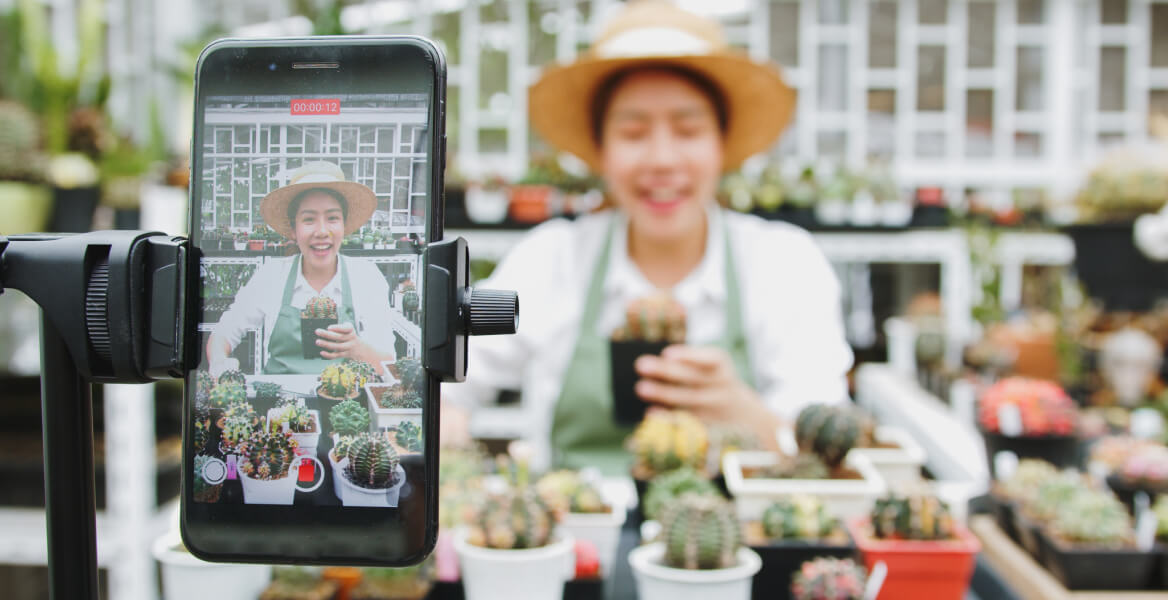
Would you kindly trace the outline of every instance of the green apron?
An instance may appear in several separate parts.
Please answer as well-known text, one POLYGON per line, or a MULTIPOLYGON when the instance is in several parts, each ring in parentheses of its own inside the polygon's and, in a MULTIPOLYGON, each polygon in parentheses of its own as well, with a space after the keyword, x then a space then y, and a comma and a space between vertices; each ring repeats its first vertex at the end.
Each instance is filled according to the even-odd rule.
MULTIPOLYGON (((632 457, 623 446, 632 428, 613 424, 609 340, 597 334, 597 323, 604 298, 603 288, 608 266, 614 225, 610 224, 604 244, 593 270, 573 356, 566 369, 560 396, 554 409, 551 436, 553 460, 557 467, 578 469, 587 466, 598 468, 605 476, 627 475, 632 463, 632 457)), ((724 348, 729 354, 742 380, 749 385, 753 384, 741 311, 739 286, 728 234, 723 223, 726 252, 725 275, 727 292, 726 299, 726 335, 713 345, 724 348)))
MULTIPOLYGON (((301 341, 301 309, 290 305, 296 280, 300 267, 300 257, 296 256, 284 288, 280 311, 272 331, 268 348, 269 356, 264 368, 264 374, 306 374, 319 373, 331 362, 321 358, 303 359, 303 347, 301 341)), ((339 323, 351 323, 356 326, 345 262, 338 257, 341 273, 342 303, 338 310, 339 323)))

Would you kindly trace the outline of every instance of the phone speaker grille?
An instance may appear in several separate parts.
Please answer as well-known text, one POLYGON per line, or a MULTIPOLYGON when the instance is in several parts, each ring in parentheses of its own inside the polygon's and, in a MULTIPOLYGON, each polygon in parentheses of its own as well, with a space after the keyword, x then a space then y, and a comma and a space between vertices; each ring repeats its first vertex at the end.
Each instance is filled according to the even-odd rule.
POLYGON ((338 62, 295 62, 291 65, 293 69, 336 69, 340 66, 338 62))

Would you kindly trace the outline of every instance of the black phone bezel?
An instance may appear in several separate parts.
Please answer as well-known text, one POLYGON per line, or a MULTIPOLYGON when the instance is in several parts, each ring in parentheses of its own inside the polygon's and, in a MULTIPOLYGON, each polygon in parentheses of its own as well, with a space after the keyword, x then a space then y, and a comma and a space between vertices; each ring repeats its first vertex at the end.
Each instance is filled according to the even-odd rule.
MULTIPOLYGON (((415 509, 256 505, 227 505, 195 503, 190 484, 195 462, 192 447, 193 375, 204 359, 196 329, 204 311, 200 300, 188 303, 187 370, 184 388, 183 466, 180 524, 183 543, 192 554, 204 560, 283 564, 402 566, 417 564, 434 550, 438 528, 438 433, 439 379, 430 374, 423 417, 424 449, 422 464, 423 509, 419 515, 415 509), (305 550, 316 542, 329 549, 305 550)), ((192 137, 188 220, 192 251, 188 253, 188 272, 199 273, 199 235, 203 121, 206 97, 229 95, 426 92, 432 95, 429 108, 431 170, 426 229, 426 243, 443 239, 444 209, 446 65, 441 51, 431 41, 415 36, 329 36, 256 40, 222 39, 211 44, 201 53, 196 67, 194 131, 192 137), (338 62, 337 69, 292 69, 292 62, 338 62)), ((188 298, 201 299, 201 278, 188 278, 188 298)), ((424 319, 422 337, 426 337, 424 319)))

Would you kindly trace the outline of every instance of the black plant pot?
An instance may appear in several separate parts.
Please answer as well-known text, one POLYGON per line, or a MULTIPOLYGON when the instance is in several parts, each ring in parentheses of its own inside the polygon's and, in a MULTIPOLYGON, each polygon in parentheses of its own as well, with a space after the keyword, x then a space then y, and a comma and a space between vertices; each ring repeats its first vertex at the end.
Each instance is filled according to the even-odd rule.
POLYGON ((934 228, 947 227, 949 224, 949 210, 946 206, 918 205, 914 207, 909 227, 934 228))
POLYGON ((1038 534, 1046 568, 1069 590, 1142 590, 1156 587, 1155 571, 1158 555, 1154 552, 1142 552, 1136 549, 1103 549, 1070 547, 1052 538, 1044 531, 1039 530, 1038 534))
POLYGON ((306 318, 302 317, 300 321, 303 358, 308 359, 321 358, 322 347, 315 345, 318 337, 314 330, 318 329, 326 329, 330 326, 338 323, 337 317, 329 318, 306 318))
POLYGON ((1012 451, 1019 459, 1032 458, 1044 460, 1059 468, 1076 466, 1079 456, 1079 439, 1075 436, 1062 436, 1058 435, 1023 437, 1011 437, 996 433, 982 431, 986 454, 991 474, 997 476, 993 458, 999 451, 1012 451))
POLYGON ((92 229, 94 214, 100 195, 100 188, 94 187, 68 189, 62 188, 53 188, 53 197, 54 205, 49 229, 54 232, 69 233, 76 233, 87 232, 92 229))
POLYGON ((1154 500, 1160 494, 1168 493, 1168 487, 1155 487, 1132 485, 1124 481, 1121 477, 1113 473, 1106 477, 1107 484, 1116 495, 1120 501, 1124 503, 1130 513, 1134 514, 1134 498, 1136 493, 1142 491, 1148 494, 1149 500, 1154 500))
POLYGON ((648 354, 657 356, 667 346, 668 342, 620 341, 611 341, 610 346, 610 356, 613 405, 613 422, 619 425, 634 425, 640 422, 644 417, 647 405, 635 392, 635 385, 639 378, 634 367, 635 360, 640 356, 648 354))
POLYGON ((854 544, 839 545, 826 542, 792 540, 777 542, 763 546, 750 546, 759 555, 763 563, 760 571, 754 576, 752 586, 752 598, 756 600, 767 598, 785 598, 790 591, 793 575, 800 570, 802 564, 819 557, 853 558, 857 555, 854 544))
POLYGON ((1068 226, 1064 230, 1071 238, 1075 246, 1074 264, 1077 276, 1086 288, 1090 296, 1102 301, 1107 311, 1144 311, 1150 309, 1157 300, 1168 295, 1168 263, 1153 262, 1136 247, 1133 240, 1133 223, 1117 223, 1112 224, 1078 225, 1068 226))
POLYGON ((751 213, 769 220, 783 221, 795 225, 804 229, 814 229, 819 225, 814 213, 814 209, 809 207, 798 207, 787 205, 781 205, 776 211, 767 211, 756 208, 751 213))

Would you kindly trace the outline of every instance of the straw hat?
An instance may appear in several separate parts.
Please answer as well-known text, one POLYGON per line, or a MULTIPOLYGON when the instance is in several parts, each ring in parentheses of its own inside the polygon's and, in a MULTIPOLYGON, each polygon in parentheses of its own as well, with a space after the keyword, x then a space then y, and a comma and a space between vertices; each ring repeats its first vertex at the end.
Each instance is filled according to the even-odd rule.
POLYGON ((292 240, 293 234, 292 225, 289 221, 287 210, 290 203, 298 194, 309 189, 320 188, 333 190, 341 194, 346 200, 345 235, 351 234, 370 220, 377 205, 377 199, 371 188, 359 183, 346 181, 342 170, 337 164, 326 162, 314 162, 305 164, 289 174, 289 184, 273 191, 263 198, 260 205, 260 212, 267 225, 285 237, 292 240))
POLYGON ((607 24, 591 48, 572 63, 548 69, 529 91, 529 109, 533 127, 552 145, 576 155, 596 171, 600 170, 599 150, 593 139, 592 103, 600 85, 617 72, 633 67, 662 65, 684 68, 700 74, 721 90, 728 118, 725 140, 725 169, 737 168, 748 157, 766 149, 776 140, 792 116, 795 94, 784 82, 776 65, 757 62, 727 45, 719 23, 682 10, 665 0, 642 0, 631 3, 607 24))

